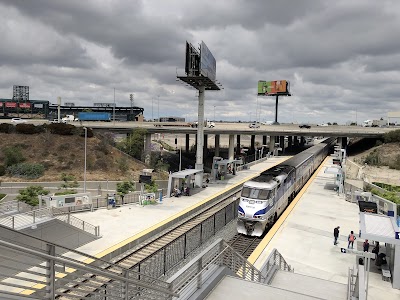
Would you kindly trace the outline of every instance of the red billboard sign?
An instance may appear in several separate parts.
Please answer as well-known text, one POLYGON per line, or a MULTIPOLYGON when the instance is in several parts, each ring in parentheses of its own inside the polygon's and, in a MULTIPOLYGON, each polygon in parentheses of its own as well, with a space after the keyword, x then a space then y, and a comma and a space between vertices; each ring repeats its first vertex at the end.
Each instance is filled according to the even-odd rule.
POLYGON ((261 79, 258 83, 258 95, 261 96, 265 95, 266 96, 283 94, 287 94, 290 92, 289 89, 289 85, 288 81, 284 80, 274 81, 261 81, 261 79))
POLYGON ((16 108, 17 107, 17 103, 15 102, 6 102, 5 105, 6 108, 16 108))
POLYGON ((31 107, 31 104, 29 103, 19 103, 19 107, 22 108, 26 108, 24 109, 29 108, 31 107))

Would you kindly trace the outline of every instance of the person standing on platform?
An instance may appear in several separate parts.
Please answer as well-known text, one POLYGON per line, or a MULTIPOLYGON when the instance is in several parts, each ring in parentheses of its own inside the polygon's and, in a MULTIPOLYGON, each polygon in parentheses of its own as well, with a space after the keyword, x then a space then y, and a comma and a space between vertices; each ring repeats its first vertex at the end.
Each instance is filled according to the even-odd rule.
POLYGON ((339 232, 340 226, 336 226, 338 227, 334 228, 334 245, 337 245, 338 243, 337 241, 339 236, 339 232))
POLYGON ((366 239, 363 244, 363 250, 364 252, 368 252, 369 251, 369 247, 370 245, 368 241, 368 239, 366 239))
POLYGON ((348 237, 348 249, 350 249, 350 245, 351 245, 351 249, 353 249, 354 242, 356 239, 356 238, 353 231, 351 231, 348 237))

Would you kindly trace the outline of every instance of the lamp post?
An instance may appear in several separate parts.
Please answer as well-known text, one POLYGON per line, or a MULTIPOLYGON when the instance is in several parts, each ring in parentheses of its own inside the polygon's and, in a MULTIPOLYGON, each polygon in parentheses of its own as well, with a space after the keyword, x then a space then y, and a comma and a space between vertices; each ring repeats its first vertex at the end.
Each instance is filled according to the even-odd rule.
POLYGON ((216 105, 214 105, 214 122, 216 122, 216 118, 215 113, 216 105))
POLYGON ((160 95, 158 95, 158 122, 160 122, 160 118, 159 109, 159 99, 160 95))
POLYGON ((86 193, 86 176, 87 160, 87 127, 84 127, 85 133, 85 137, 84 154, 84 193, 86 193))
POLYGON ((154 122, 153 111, 153 104, 154 100, 152 97, 152 122, 154 122))
POLYGON ((113 126, 115 126, 115 108, 116 104, 115 99, 115 87, 114 90, 114 98, 113 113, 113 126))

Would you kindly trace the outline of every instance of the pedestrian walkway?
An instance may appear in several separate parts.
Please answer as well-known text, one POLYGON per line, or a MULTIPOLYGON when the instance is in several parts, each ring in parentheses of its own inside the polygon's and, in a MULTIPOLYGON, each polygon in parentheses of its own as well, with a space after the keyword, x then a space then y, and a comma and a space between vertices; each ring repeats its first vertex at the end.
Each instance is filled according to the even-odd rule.
MULTIPOLYGON (((351 230, 358 234, 359 230, 359 209, 357 204, 345 201, 344 195, 340 195, 332 189, 333 175, 324 173, 324 168, 332 165, 332 159, 328 158, 303 191, 294 201, 298 200, 291 213, 287 213, 287 217, 279 220, 280 227, 270 231, 260 245, 249 259, 257 268, 261 268, 264 262, 273 249, 276 248, 293 268, 296 273, 347 285, 348 277, 348 268, 356 265, 356 254, 341 254, 341 247, 347 248, 347 238, 351 230), (340 226, 339 244, 335 246, 334 242, 333 231, 336 226, 340 226)), ((400 290, 393 289, 390 282, 383 281, 381 274, 371 272, 369 279, 369 289, 368 293, 369 299, 375 299, 396 300, 400 299, 400 290)), ((301 281, 291 281, 290 291, 296 290, 304 294, 304 285, 302 286, 301 281)), ((362 250, 363 239, 359 239, 357 234, 357 239, 354 244, 354 248, 358 245, 358 250, 362 250)), ((326 295, 326 299, 336 299, 332 296, 326 295)), ((309 296, 314 294, 310 291, 309 296)))
POLYGON ((202 191, 191 196, 186 196, 166 198, 159 204, 142 206, 137 204, 127 205, 113 209, 100 209, 93 212, 86 212, 78 213, 76 216, 83 220, 91 223, 96 226, 99 225, 101 238, 77 249, 82 252, 99 257, 103 257, 109 253, 129 243, 151 231, 160 227, 169 221, 212 199, 212 198, 235 185, 243 183, 263 171, 289 158, 288 156, 282 156, 278 157, 273 157, 256 164, 245 170, 240 171, 234 176, 226 180, 208 184, 202 191))

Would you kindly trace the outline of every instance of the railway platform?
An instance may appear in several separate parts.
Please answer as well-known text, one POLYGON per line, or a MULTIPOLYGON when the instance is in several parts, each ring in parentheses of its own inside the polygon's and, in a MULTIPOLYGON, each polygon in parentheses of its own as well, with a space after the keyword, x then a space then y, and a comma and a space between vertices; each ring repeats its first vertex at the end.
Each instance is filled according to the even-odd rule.
MULTIPOLYGON (((294 269, 294 273, 281 271, 276 273, 270 285, 266 286, 258 283, 245 282, 241 279, 228 276, 221 280, 206 299, 211 300, 225 299, 228 294, 232 300, 245 299, 347 299, 346 293, 348 278, 348 268, 356 265, 356 254, 342 253, 340 248, 347 248, 347 237, 351 230, 359 232, 359 209, 357 204, 345 201, 345 197, 333 190, 334 175, 324 173, 325 167, 332 165, 332 159, 328 157, 317 171, 270 231, 248 259, 256 268, 260 269, 274 248, 280 252, 288 264, 294 269), (333 230, 336 226, 340 226, 339 244, 335 246, 333 242, 333 230)), ((385 300, 400 299, 400 290, 393 289, 390 282, 383 281, 382 276, 371 267, 369 282, 368 299, 385 300)), ((358 238, 353 246, 362 251, 363 239, 358 238)))
POLYGON ((126 205, 113 209, 100 209, 93 212, 86 212, 78 213, 77 217, 92 224, 100 226, 100 232, 101 238, 78 248, 76 250, 98 257, 102 257, 106 258, 108 254, 124 246, 137 240, 153 231, 156 231, 172 220, 177 219, 189 211, 213 199, 216 195, 220 194, 236 185, 242 184, 262 171, 271 167, 289 158, 289 156, 281 156, 277 157, 272 157, 251 166, 247 169, 239 172, 235 175, 222 181, 210 182, 207 187, 196 193, 190 196, 164 198, 162 202, 155 205, 149 205, 143 206, 136 204, 126 205))

